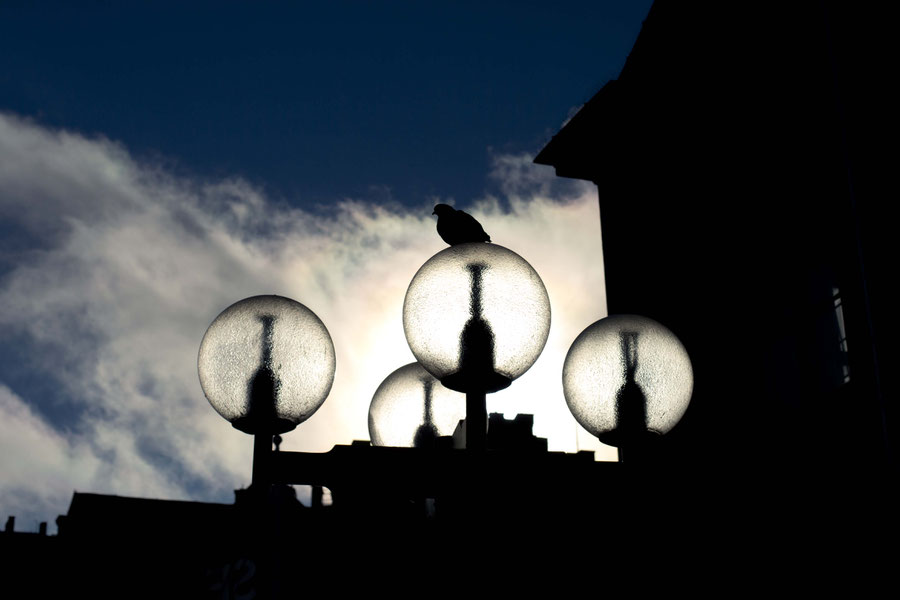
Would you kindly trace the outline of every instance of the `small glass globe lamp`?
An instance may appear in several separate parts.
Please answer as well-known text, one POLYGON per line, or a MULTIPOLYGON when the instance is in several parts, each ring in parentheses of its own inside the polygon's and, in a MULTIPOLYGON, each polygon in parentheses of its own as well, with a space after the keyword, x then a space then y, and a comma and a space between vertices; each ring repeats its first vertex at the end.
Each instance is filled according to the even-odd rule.
POLYGON ((383 381, 373 396, 368 415, 368 428, 372 444, 378 446, 417 447, 432 447, 438 437, 452 436, 460 420, 465 418, 466 404, 464 395, 446 388, 418 363, 411 363, 396 370, 383 381))

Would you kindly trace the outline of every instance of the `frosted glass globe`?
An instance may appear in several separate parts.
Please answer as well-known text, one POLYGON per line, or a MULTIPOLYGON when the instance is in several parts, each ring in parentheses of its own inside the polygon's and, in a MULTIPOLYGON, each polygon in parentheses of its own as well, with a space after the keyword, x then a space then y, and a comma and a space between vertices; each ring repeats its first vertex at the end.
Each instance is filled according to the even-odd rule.
POLYGON ((550 303, 544 284, 530 264, 510 250, 492 243, 469 243, 448 247, 430 258, 419 270, 411 282, 404 301, 403 314, 404 331, 411 350, 419 363, 445 386, 456 391, 493 392, 504 388, 530 368, 542 351, 548 337, 550 324, 550 303))
POLYGON ((368 426, 371 442, 378 446, 425 447, 431 446, 437 437, 452 435, 458 424, 466 415, 466 399, 464 395, 447 389, 418 363, 411 363, 396 370, 383 381, 374 395, 368 412, 368 426))
POLYGON ((237 428, 248 433, 266 431, 281 433, 290 430, 310 417, 325 400, 331 388, 335 370, 335 352, 329 333, 319 318, 304 305, 285 297, 266 295, 244 299, 225 309, 210 325, 201 343, 198 359, 198 370, 202 389, 213 408, 237 428))
POLYGON ((566 402, 576 420, 604 443, 617 446, 645 435, 665 434, 677 424, 687 409, 693 391, 693 373, 689 357, 683 345, 669 329, 649 318, 633 315, 611 315, 592 324, 576 338, 565 359, 563 371, 563 385, 566 402))

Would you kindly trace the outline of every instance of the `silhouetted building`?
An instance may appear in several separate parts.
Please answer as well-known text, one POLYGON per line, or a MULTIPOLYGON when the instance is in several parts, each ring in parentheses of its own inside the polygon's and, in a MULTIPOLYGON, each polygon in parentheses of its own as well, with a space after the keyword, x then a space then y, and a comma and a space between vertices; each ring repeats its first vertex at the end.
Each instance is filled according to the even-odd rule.
MULTIPOLYGON (((514 570, 547 541, 568 537, 584 514, 594 509, 600 489, 623 479, 612 472, 615 463, 595 463, 592 451, 575 454, 547 452, 546 441, 532 435, 532 416, 520 415, 510 421, 496 414, 489 415, 488 449, 477 455, 455 447, 453 438, 446 437, 430 448, 374 447, 363 441, 322 453, 274 452, 272 474, 277 479, 263 498, 254 487, 237 491, 234 505, 75 493, 67 514, 57 518, 58 536, 12 533, 12 524, 0 536, 3 564, 17 566, 0 586, 11 597, 35 593, 49 597, 79 591, 91 597, 228 598, 277 598, 339 590, 368 594, 386 576, 397 578, 397 587, 426 589, 449 575, 459 577, 469 562, 514 570), (293 488, 283 483, 314 484, 314 498, 321 498, 321 485, 329 487, 334 503, 323 507, 320 500, 308 508, 297 501, 293 488), (41 576, 51 569, 53 578, 41 576)), ((615 538, 615 523, 606 530, 615 538)), ((458 430, 457 442, 466 439, 458 430)))
POLYGON ((894 252, 887 251, 889 218, 879 179, 884 159, 873 143, 881 134, 883 112, 875 93, 882 79, 869 12, 832 2, 768 3, 680 2, 661 0, 654 4, 619 78, 606 84, 541 151, 535 162, 554 166, 558 175, 592 181, 598 185, 609 312, 646 315, 666 325, 684 342, 695 368, 695 393, 684 420, 672 431, 658 460, 716 465, 720 469, 816 468, 848 471, 894 469, 896 441, 896 377, 884 368, 896 355, 887 326, 889 307, 897 295, 890 287, 894 252))
POLYGON ((856 4, 824 2, 756 3, 656 1, 618 79, 607 83, 549 142, 534 161, 555 167, 557 175, 593 181, 598 188, 609 313, 642 314, 665 324, 682 340, 693 361, 695 380, 693 398, 683 420, 654 449, 650 462, 675 473, 678 489, 688 497, 686 543, 719 545, 722 555, 703 552, 703 559, 728 571, 727 554, 742 564, 754 564, 753 544, 764 554, 762 573, 786 563, 785 575, 794 579, 815 563, 858 590, 880 579, 897 544, 897 383, 890 366, 896 357, 889 311, 898 295, 891 285, 895 252, 890 249, 892 219, 884 200, 886 168, 879 140, 889 113, 881 95, 884 56, 877 46, 887 40, 867 11, 856 4))
POLYGON ((802 580, 803 590, 832 585, 841 574, 850 574, 857 596, 871 579, 855 577, 862 565, 871 576, 885 570, 896 544, 896 376, 885 369, 895 357, 887 316, 896 292, 888 288, 894 252, 885 251, 892 223, 881 197, 884 159, 874 145, 885 113, 872 96, 884 74, 871 62, 876 56, 862 11, 828 2, 778 4, 656 1, 619 78, 605 85, 540 153, 535 162, 555 166, 558 175, 593 181, 598 185, 609 311, 645 315, 669 327, 683 342, 693 361, 696 389, 684 419, 639 462, 595 463, 591 453, 556 454, 531 433, 531 418, 490 416, 485 452, 460 451, 464 430, 419 448, 373 447, 364 442, 318 454, 275 452, 270 469, 275 482, 268 494, 241 490, 234 506, 76 494, 56 537, 0 535, 4 564, 19 568, 19 584, 49 570, 58 577, 40 583, 62 590, 174 597, 276 597, 328 590, 372 593, 415 588, 426 594, 476 590, 489 573, 508 585, 573 578, 590 582, 591 592, 645 589, 653 580, 719 588, 802 580), (335 502, 330 506, 302 507, 285 484, 328 486, 335 502), (624 563, 629 581, 607 581, 624 563))

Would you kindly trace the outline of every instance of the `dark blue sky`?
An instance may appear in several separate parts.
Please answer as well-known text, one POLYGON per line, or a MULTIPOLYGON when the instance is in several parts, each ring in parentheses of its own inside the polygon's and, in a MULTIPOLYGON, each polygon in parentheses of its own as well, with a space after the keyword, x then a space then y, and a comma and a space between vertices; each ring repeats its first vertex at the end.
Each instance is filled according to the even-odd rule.
POLYGON ((453 197, 464 206, 489 188, 490 153, 535 153, 559 127, 572 108, 584 102, 621 69, 651 2, 619 0, 606 2, 243 2, 0 2, 0 110, 30 117, 45 125, 66 128, 119 141, 138 157, 162 161, 168 168, 201 177, 244 176, 277 198, 307 207, 345 197, 418 203, 429 196, 453 197))

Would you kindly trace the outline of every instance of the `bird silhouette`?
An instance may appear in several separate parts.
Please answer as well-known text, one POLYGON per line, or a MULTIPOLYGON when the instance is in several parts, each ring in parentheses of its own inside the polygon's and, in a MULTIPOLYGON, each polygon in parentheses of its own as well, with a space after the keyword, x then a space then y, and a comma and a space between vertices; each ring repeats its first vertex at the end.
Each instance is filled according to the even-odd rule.
POLYGON ((441 238, 451 246, 464 243, 470 243, 491 242, 490 238, 481 225, 475 218, 463 211, 457 210, 447 204, 437 204, 434 208, 433 215, 438 215, 437 231, 441 238))

